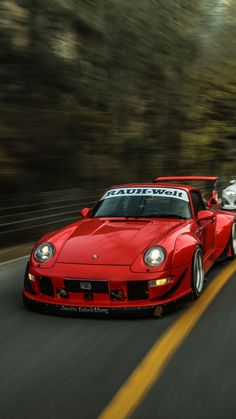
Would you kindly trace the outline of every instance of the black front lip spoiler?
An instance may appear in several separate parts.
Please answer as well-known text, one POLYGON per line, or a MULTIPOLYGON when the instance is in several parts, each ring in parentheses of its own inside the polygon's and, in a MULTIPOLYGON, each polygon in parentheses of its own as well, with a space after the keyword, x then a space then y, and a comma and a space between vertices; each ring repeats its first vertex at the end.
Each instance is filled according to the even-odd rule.
POLYGON ((47 303, 43 303, 29 298, 23 293, 23 301, 26 307, 32 310, 47 314, 51 314, 60 315, 71 317, 101 317, 105 318, 114 317, 161 317, 171 311, 177 308, 177 303, 183 302, 183 300, 191 300, 193 295, 189 294, 179 300, 172 301, 168 303, 161 304, 148 306, 126 307, 98 307, 90 306, 86 307, 82 306, 70 306, 58 304, 47 303))

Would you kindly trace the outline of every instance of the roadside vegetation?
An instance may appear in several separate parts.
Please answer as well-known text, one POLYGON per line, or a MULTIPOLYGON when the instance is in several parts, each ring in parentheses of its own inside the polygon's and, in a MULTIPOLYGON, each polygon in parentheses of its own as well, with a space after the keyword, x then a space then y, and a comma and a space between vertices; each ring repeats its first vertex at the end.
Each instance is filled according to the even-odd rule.
POLYGON ((80 185, 98 187, 114 183, 144 180, 163 174, 214 174, 226 177, 235 174, 236 141, 236 15, 235 0, 137 0, 133 1, 121 0, 2 0, 0 4, 0 84, 0 186, 3 195, 72 188, 80 185))

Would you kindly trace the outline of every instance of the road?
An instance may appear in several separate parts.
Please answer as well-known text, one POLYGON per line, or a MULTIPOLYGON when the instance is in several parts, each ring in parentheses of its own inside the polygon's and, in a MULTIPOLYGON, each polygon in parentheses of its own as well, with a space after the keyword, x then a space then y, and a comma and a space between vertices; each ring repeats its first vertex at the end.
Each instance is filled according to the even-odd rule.
MULTIPOLYGON (((67 318, 45 315, 28 311, 22 306, 21 295, 26 258, 0 265, 0 398, 0 417, 4 419, 90 419, 97 418, 158 339, 195 303, 186 304, 176 311, 160 319, 91 319, 67 318)), ((135 419, 206 419, 234 419, 236 415, 236 399, 235 395, 236 379, 236 272, 210 305, 190 334, 172 357, 160 378, 152 387, 149 392, 136 408, 131 417, 135 419)), ((229 261, 217 264, 208 274, 208 283, 212 282, 216 276, 229 265, 229 261)))

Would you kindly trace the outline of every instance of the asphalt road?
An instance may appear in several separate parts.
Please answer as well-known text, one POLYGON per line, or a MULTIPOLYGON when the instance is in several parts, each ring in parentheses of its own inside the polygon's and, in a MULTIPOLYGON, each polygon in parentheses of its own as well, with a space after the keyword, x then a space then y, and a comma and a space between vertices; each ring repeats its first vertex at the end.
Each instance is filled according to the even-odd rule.
MULTIPOLYGON (((97 418, 118 390, 157 340, 188 308, 188 304, 169 315, 160 319, 91 319, 67 318, 45 315, 28 311, 22 306, 21 293, 26 259, 5 264, 0 266, 0 419, 90 419, 97 418)), ((160 378, 133 414, 131 418, 140 419, 206 419, 234 419, 236 415, 236 283, 235 273, 172 358, 160 378)), ((207 276, 210 283, 220 271, 225 269, 229 262, 225 262, 216 265, 207 276)))

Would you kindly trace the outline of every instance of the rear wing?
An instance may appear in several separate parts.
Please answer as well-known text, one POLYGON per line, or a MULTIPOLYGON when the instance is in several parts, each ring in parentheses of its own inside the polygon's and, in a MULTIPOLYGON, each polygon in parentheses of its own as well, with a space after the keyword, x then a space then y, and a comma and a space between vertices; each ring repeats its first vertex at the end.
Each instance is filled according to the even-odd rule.
POLYGON ((216 183, 216 182, 218 179, 218 177, 214 176, 174 176, 170 177, 158 177, 153 179, 153 182, 168 181, 175 181, 173 182, 179 181, 183 182, 196 181, 211 181, 216 183))
POLYGON ((216 186, 218 178, 217 176, 173 176, 171 177, 158 177, 153 179, 154 184, 155 183, 164 182, 180 183, 189 184, 193 183, 197 184, 197 186, 201 191, 205 197, 207 205, 210 207, 218 205, 218 194, 216 188, 216 186), (198 184, 202 182, 204 182, 201 187, 200 185, 198 184), (206 183, 210 183, 207 185, 206 187, 206 183))

